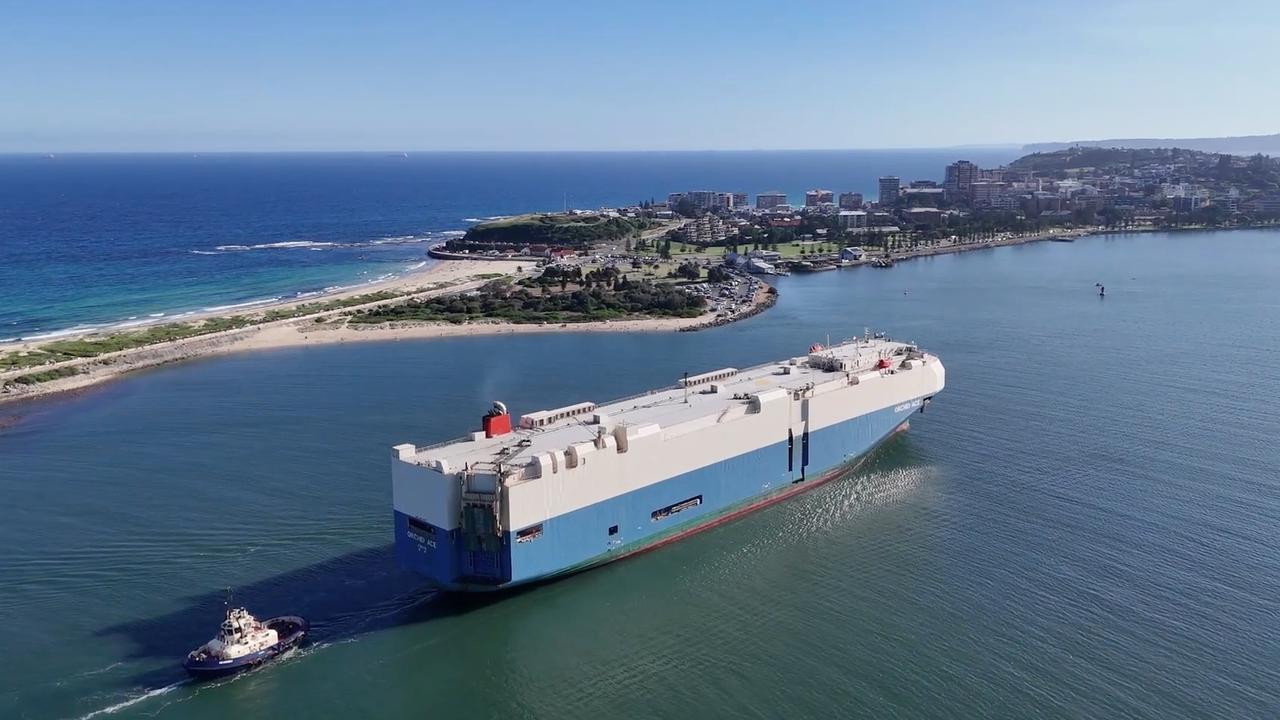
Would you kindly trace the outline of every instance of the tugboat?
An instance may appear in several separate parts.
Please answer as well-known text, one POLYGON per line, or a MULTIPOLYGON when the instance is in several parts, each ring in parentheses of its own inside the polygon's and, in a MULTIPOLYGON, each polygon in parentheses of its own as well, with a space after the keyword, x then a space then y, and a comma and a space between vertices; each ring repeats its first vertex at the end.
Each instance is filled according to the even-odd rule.
POLYGON ((190 674, 198 678, 208 678, 230 675, 256 666, 276 657, 285 651, 300 644, 309 630, 309 621, 297 616, 281 616, 259 621, 243 607, 232 608, 228 597, 226 615, 215 638, 189 653, 183 664, 190 674))

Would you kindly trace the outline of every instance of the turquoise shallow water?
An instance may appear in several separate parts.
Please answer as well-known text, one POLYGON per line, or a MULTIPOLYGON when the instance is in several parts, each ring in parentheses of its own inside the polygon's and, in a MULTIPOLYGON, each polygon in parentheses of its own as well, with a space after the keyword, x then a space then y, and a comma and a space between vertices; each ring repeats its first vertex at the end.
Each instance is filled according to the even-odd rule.
POLYGON ((1280 233, 1243 232, 1099 237, 915 260, 885 271, 868 268, 779 279, 779 306, 751 320, 704 333, 464 338, 247 354, 162 368, 69 398, 1 410, 11 424, 0 432, 0 622, 8 631, 0 664, 0 717, 76 717, 114 707, 118 717, 421 717, 1000 717, 1264 718, 1280 709, 1280 534, 1280 453, 1274 440, 1280 428, 1280 233), (791 356, 815 341, 855 334, 869 324, 918 341, 945 359, 949 386, 926 413, 852 475, 776 507, 658 551, 499 600, 439 598, 390 564, 389 446, 408 439, 423 444, 461 434, 496 397, 517 410, 630 394, 700 370, 791 356), (184 683, 176 662, 213 631, 225 585, 259 613, 298 611, 315 620, 315 643, 287 660, 233 681, 199 686, 184 683))

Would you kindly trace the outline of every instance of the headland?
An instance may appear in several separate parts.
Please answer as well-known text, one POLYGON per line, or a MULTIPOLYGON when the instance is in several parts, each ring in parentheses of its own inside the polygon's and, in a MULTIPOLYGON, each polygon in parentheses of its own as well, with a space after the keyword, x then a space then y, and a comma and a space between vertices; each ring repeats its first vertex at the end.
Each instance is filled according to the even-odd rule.
POLYGON ((671 193, 663 203, 648 201, 625 207, 493 218, 427 251, 439 262, 407 275, 314 298, 257 305, 237 313, 211 312, 127 330, 96 331, 0 344, 0 402, 89 386, 137 369, 220 353, 319 344, 505 333, 655 331, 693 331, 737 321, 771 308, 777 293, 759 277, 868 265, 882 267, 913 258, 1049 240, 1068 241, 1095 233, 1275 226, 1280 220, 1280 161, 1263 156, 1245 158, 1174 149, 1077 148, 1031 154, 1000 168, 981 168, 962 159, 945 167, 943 182, 882 177, 875 201, 853 191, 810 190, 795 207, 785 193, 759 193, 750 207, 746 193, 698 190, 671 193))

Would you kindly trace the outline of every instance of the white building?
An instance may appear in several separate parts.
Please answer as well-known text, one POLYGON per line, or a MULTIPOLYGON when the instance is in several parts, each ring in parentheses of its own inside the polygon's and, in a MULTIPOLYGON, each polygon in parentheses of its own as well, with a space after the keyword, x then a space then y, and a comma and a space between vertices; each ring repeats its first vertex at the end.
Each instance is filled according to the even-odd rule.
POLYGON ((863 228, 867 227, 867 212, 860 210, 846 210, 838 212, 838 221, 841 228, 848 229, 863 228))

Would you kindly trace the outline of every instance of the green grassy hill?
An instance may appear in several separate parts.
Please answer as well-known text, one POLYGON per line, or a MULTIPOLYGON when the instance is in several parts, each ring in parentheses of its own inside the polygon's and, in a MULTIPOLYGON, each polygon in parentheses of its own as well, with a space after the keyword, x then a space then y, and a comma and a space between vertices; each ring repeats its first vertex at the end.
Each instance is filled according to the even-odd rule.
POLYGON ((449 243, 450 249, 496 249, 535 244, 583 247, 601 243, 619 241, 655 226, 654 221, 644 219, 612 218, 599 215, 572 215, 556 213, 522 215, 479 224, 471 228, 464 237, 449 243))

